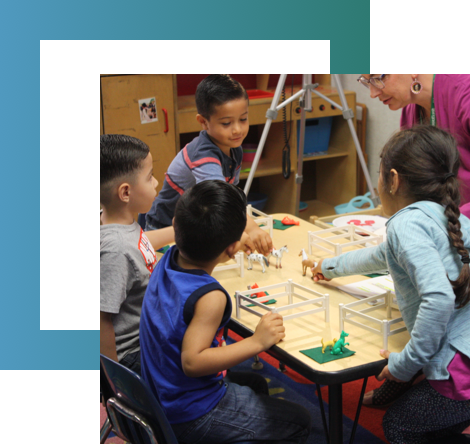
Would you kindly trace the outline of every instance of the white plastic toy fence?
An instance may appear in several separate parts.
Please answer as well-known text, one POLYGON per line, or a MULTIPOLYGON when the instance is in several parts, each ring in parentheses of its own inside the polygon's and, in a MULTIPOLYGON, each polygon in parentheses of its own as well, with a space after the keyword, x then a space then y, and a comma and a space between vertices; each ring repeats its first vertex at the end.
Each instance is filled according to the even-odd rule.
POLYGON ((346 304, 339 304, 340 326, 340 331, 345 330, 344 323, 347 322, 368 331, 381 336, 383 341, 383 348, 388 349, 388 337, 405 331, 406 327, 401 327, 393 329, 391 327, 398 323, 403 321, 402 317, 392 319, 392 305, 393 295, 390 291, 382 294, 366 298, 346 304), (381 320, 365 314, 382 307, 386 307, 388 319, 381 320), (371 303, 375 305, 362 309, 355 309, 359 305, 366 304, 371 303), (370 325, 367 325, 357 320, 351 318, 356 317, 376 326, 376 328, 370 325))
POLYGON ((273 235, 273 218, 272 216, 262 212, 253 207, 250 203, 247 207, 247 216, 253 217, 255 221, 258 225, 265 225, 260 227, 260 228, 264 230, 268 231, 272 239, 273 235))
POLYGON ((328 229, 308 232, 308 244, 309 254, 312 254, 312 249, 317 248, 335 256, 341 255, 344 249, 353 246, 366 246, 366 244, 378 245, 383 242, 383 236, 374 234, 373 232, 365 230, 363 227, 358 227, 354 225, 348 225, 340 227, 336 227, 328 229), (338 239, 346 239, 347 242, 338 243, 338 239), (364 234, 368 236, 360 235, 364 234))
POLYGON ((235 258, 233 260, 236 262, 226 265, 219 265, 214 268, 214 272, 227 270, 234 269, 239 269, 240 271, 240 277, 244 278, 244 257, 243 252, 239 252, 235 254, 235 258))
POLYGON ((329 323, 329 294, 322 294, 308 288, 295 283, 290 279, 286 282, 267 286, 249 290, 236 292, 236 316, 239 320, 242 309, 257 316, 262 317, 265 312, 273 312, 277 313, 310 305, 315 305, 316 308, 283 316, 284 321, 294 318, 324 311, 325 313, 325 322, 329 323), (283 297, 288 297, 288 304, 278 307, 274 307, 262 304, 271 299, 277 300, 283 297), (269 292, 269 295, 253 299, 249 298, 252 293, 269 292), (296 288, 316 297, 312 299, 302 294, 296 292, 296 288), (247 306, 252 304, 263 310, 260 312, 255 309, 247 306), (294 297, 300 299, 300 302, 294 302, 294 297), (275 289, 280 289, 280 292, 274 293, 275 289))

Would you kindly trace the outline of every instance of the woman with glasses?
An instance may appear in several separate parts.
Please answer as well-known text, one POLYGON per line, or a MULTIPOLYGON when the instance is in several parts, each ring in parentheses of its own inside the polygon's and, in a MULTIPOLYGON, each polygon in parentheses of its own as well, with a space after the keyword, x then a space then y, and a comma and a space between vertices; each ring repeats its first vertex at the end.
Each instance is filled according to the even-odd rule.
MULTIPOLYGON (((461 202, 460 212, 470 218, 470 75, 428 74, 363 74, 357 80, 370 90, 370 98, 377 98, 392 110, 402 110, 400 124, 401 128, 410 128, 415 125, 422 124, 437 126, 450 132, 456 138, 461 162, 459 171, 461 202)), ((423 377, 417 374, 408 383, 402 383, 386 380, 382 386, 365 394, 363 404, 375 406, 387 405, 393 402, 410 388, 415 380, 419 381, 423 377)))
POLYGON ((457 140, 461 161, 461 165, 458 176, 460 180, 461 205, 460 212, 470 218, 470 74, 455 75, 447 74, 363 74, 357 79, 360 83, 369 89, 371 98, 377 98, 392 110, 402 109, 400 124, 401 128, 409 128, 417 124, 429 124, 449 131, 457 140))

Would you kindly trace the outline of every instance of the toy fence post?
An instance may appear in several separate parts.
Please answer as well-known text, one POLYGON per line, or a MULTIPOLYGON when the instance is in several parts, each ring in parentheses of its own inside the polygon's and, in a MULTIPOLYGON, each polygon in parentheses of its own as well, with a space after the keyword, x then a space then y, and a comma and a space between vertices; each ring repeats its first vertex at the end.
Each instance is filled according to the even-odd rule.
POLYGON ((286 287, 288 295, 288 299, 290 305, 291 304, 293 303, 293 294, 292 296, 293 290, 292 279, 288 279, 286 287))
POLYGON ((344 329, 343 311, 343 308, 344 304, 339 304, 339 331, 343 331, 344 329))
POLYGON ((387 306, 387 319, 391 319, 392 315, 391 311, 392 307, 391 306, 393 298, 392 293, 389 291, 388 290, 385 299, 387 306))
POLYGON ((253 208, 251 204, 247 204, 247 217, 251 217, 255 220, 258 225, 264 224, 267 227, 261 229, 265 229, 269 230, 270 235, 272 238, 273 234, 273 219, 272 215, 269 215, 259 210, 253 208))
POLYGON ((308 249, 310 256, 312 253, 312 248, 310 240, 311 238, 311 233, 313 232, 309 231, 308 232, 308 249))
POLYGON ((384 350, 387 350, 388 346, 388 342, 389 330, 390 328, 389 323, 387 320, 383 320, 382 322, 383 342, 383 346, 384 350))
POLYGON ((341 252, 342 248, 340 244, 335 244, 335 256, 337 256, 341 255, 341 252))

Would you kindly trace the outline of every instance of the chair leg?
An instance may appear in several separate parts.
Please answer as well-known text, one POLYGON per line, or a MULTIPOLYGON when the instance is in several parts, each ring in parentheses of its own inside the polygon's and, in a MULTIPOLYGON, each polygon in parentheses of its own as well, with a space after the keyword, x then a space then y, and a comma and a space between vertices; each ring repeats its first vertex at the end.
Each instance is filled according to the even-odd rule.
POLYGON ((259 370, 263 368, 263 363, 260 362, 259 357, 260 356, 256 355, 254 357, 254 362, 252 364, 252 369, 257 370, 259 370))
POLYGON ((100 444, 104 444, 108 437, 112 429, 112 426, 108 418, 107 417, 100 431, 100 444))
POLYGON ((322 396, 320 384, 316 383, 317 395, 319 402, 321 413, 322 421, 326 439, 327 444, 328 443, 330 442, 329 437, 329 433, 328 426, 326 420, 326 418, 322 396))

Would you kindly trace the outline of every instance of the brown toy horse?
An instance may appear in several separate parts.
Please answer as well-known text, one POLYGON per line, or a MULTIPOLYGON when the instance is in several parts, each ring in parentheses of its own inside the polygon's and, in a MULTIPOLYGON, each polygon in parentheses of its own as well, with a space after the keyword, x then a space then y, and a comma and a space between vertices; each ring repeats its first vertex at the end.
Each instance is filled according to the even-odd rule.
POLYGON ((304 249, 301 249, 301 250, 298 256, 302 256, 302 272, 304 277, 306 274, 307 268, 311 268, 315 266, 316 266, 316 264, 313 260, 309 259, 304 249))

